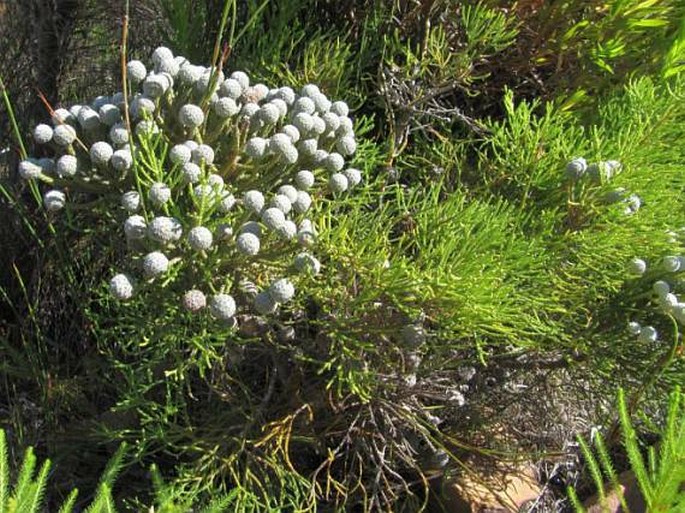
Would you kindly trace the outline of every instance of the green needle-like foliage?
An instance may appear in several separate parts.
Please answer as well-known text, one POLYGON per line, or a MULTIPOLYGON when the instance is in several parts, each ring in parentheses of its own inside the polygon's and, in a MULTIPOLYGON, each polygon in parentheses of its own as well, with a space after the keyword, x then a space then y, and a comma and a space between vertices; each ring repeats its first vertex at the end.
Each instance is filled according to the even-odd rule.
MULTIPOLYGON (((685 504, 682 486, 685 481, 685 410, 683 406, 684 397, 679 386, 670 394, 665 422, 657 449, 651 448, 647 450, 648 457, 645 461, 631 417, 624 391, 620 388, 618 396, 618 410, 625 449, 627 453, 631 469, 635 476, 646 505, 646 512, 680 512, 685 504)), ((594 437, 595 454, 590 446, 582 437, 578 437, 578 441, 598 492, 599 504, 606 508, 607 493, 611 491, 617 493, 624 511, 630 512, 620 488, 618 477, 601 434, 597 433, 594 437), (605 477, 609 482, 609 486, 605 488, 605 477)), ((585 511, 572 487, 568 491, 577 512, 585 511)))

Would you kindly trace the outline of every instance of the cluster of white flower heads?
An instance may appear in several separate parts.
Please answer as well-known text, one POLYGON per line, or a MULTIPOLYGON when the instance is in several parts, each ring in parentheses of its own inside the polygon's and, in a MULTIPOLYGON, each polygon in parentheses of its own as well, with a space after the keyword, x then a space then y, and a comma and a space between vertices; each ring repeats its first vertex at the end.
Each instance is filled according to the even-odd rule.
POLYGON ((129 300, 161 283, 167 291, 175 291, 184 310, 193 313, 205 312, 220 321, 230 321, 239 311, 251 309, 263 315, 273 314, 296 296, 296 284, 320 273, 321 264, 314 254, 317 240, 316 206, 323 197, 342 199, 362 182, 362 171, 347 164, 358 148, 347 103, 330 100, 316 85, 309 83, 299 90, 254 83, 246 73, 195 65, 162 46, 153 52, 150 63, 132 59, 125 68, 130 94, 126 99, 122 92, 97 97, 92 102, 54 110, 51 122, 35 126, 32 139, 54 157, 21 161, 18 171, 22 178, 50 185, 43 195, 45 209, 53 213, 96 194, 119 215, 121 240, 127 244, 129 259, 121 264, 125 270, 110 279, 110 294, 118 300, 129 300), (241 294, 238 284, 244 280, 256 282, 255 294, 241 294), (239 305, 235 298, 246 298, 248 302, 239 305))
MULTIPOLYGON (((573 182, 576 182, 584 178, 588 178, 592 183, 599 184, 604 184, 608 183, 623 170, 622 164, 616 160, 600 161, 588 164, 585 158, 581 157, 575 157, 566 164, 565 173, 567 178, 573 182)), ((623 208, 623 214, 628 216, 636 213, 642 205, 642 201, 639 195, 632 193, 628 193, 623 187, 618 187, 607 194, 606 199, 607 203, 620 203, 623 208)))
MULTIPOLYGON (((653 265, 654 275, 660 278, 652 282, 651 290, 653 301, 663 314, 672 316, 681 326, 685 326, 685 303, 677 293, 677 287, 683 283, 677 274, 685 272, 685 255, 667 255, 653 265)), ((627 328, 631 334, 638 336, 639 340, 643 342, 655 342, 658 338, 657 330, 652 326, 641 326, 637 321, 630 321, 627 328)), ((648 276, 651 271, 645 259, 635 257, 628 264, 628 273, 637 277, 648 276)))

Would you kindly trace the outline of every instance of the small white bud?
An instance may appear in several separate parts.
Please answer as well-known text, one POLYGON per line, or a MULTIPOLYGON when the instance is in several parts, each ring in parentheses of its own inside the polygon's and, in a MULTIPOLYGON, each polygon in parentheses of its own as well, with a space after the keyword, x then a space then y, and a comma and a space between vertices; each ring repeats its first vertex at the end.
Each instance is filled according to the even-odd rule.
POLYGON ((39 124, 34 128, 33 135, 35 141, 39 144, 45 144, 51 141, 53 136, 53 128, 48 125, 44 124, 39 124))
POLYGON ((149 193, 149 198, 152 203, 158 206, 164 205, 166 203, 171 199, 171 190, 167 184, 160 182, 155 182, 151 187, 149 193))
POLYGON ((199 251, 203 251, 207 250, 212 246, 213 240, 213 236, 211 231, 205 227, 199 226, 191 229, 188 234, 188 242, 191 247, 192 248, 199 251))
POLYGON ((161 274, 167 271, 169 266, 169 260, 164 254, 158 251, 147 254, 143 259, 143 271, 146 277, 152 278, 161 274))
POLYGON ((211 297, 209 307, 213 316, 221 320, 229 320, 233 318, 236 313, 236 304, 234 298, 227 294, 218 294, 211 297))
POLYGON ((195 105, 191 104, 187 104, 182 106, 180 110, 178 115, 179 121, 184 127, 192 129, 199 127, 204 121, 204 114, 201 108, 195 105))
POLYGON ((65 194, 61 191, 57 190, 50 190, 44 194, 43 198, 43 202, 45 207, 47 211, 54 212, 60 210, 64 207, 66 202, 66 198, 65 194))
POLYGON ((134 212, 138 210, 140 206, 140 196, 138 192, 134 191, 129 191, 121 195, 121 204, 123 208, 129 212, 134 212))
POLYGON ((191 312, 196 312, 202 310, 206 305, 206 298, 203 292, 197 289, 193 289, 186 292, 183 297, 182 301, 183 307, 187 310, 191 312))
POLYGON ((629 265, 629 273, 637 275, 642 275, 646 272, 647 266, 646 262, 639 258, 634 258, 629 265))
POLYGON ((147 229, 147 225, 145 220, 142 216, 138 215, 134 215, 127 218, 124 224, 124 231, 127 239, 132 240, 139 240, 144 238, 146 234, 147 229))
POLYGON ((111 293, 117 300, 125 300, 130 299, 133 295, 134 290, 133 281, 127 274, 117 274, 110 280, 109 287, 111 293))
POLYGON ((260 248, 260 239, 255 235, 251 233, 241 233, 237 238, 236 242, 238 249, 240 252, 249 256, 254 256, 259 252, 260 248))

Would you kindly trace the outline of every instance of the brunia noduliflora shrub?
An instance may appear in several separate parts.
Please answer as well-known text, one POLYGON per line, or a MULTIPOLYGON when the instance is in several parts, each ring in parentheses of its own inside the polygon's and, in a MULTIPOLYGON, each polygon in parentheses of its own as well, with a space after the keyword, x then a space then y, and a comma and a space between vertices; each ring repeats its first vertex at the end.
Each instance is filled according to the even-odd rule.
POLYGON ((356 152, 355 136, 347 105, 342 101, 331 101, 312 83, 295 92, 291 87, 270 88, 260 83, 252 85, 247 74, 239 70, 227 75, 220 70, 198 66, 162 47, 153 51, 150 68, 137 59, 127 63, 127 76, 133 87, 128 99, 120 91, 110 96, 99 96, 89 104, 56 109, 52 114, 52 125, 40 124, 33 130, 35 143, 52 146, 56 158, 23 160, 18 171, 26 180, 38 180, 50 186, 43 196, 45 209, 53 213, 93 195, 105 202, 120 217, 120 236, 126 243, 130 257, 109 283, 111 294, 122 302, 157 287, 166 288, 188 312, 208 311, 216 320, 232 323, 238 310, 270 315, 294 297, 299 274, 317 274, 321 266, 313 251, 318 231, 310 213, 316 200, 327 194, 342 200, 362 179, 360 171, 346 165, 345 160, 356 152), (255 288, 249 304, 236 302, 238 286, 255 288))

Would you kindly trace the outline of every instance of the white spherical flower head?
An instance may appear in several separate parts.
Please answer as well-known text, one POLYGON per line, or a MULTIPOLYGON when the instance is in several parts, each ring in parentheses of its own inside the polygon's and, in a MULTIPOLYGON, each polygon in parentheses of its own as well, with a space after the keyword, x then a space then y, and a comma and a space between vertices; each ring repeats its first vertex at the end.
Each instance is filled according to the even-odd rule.
POLYGON ((150 120, 142 120, 136 124, 134 131, 137 136, 141 137, 159 133, 160 131, 159 127, 154 121, 150 120))
POLYGON ((581 157, 573 158, 566 166, 566 171, 567 177, 573 180, 579 179, 586 172, 587 168, 587 163, 585 159, 581 157))
POLYGON ((287 184, 279 187, 277 193, 284 195, 289 199, 291 203, 297 200, 297 189, 291 185, 287 184))
POLYGON ((647 343, 656 341, 658 337, 658 334, 655 328, 651 326, 647 326, 642 328, 641 329, 638 337, 640 342, 647 343))
POLYGON ((253 137, 248 140, 245 146, 245 154, 252 158, 260 158, 264 156, 267 146, 267 140, 263 138, 259 137, 253 137))
POLYGON ((182 227, 179 221, 174 218, 161 216, 153 219, 147 227, 147 234, 151 239, 162 243, 166 243, 178 241, 182 234, 182 227))
POLYGON ((206 298, 203 292, 199 290, 195 289, 191 289, 184 294, 182 300, 182 304, 184 308, 188 311, 193 312, 197 312, 203 309, 206 305, 206 298))
POLYGON ((77 115, 78 122, 82 129, 86 131, 93 131, 98 129, 101 125, 99 116, 97 112, 88 106, 83 106, 78 112, 78 117, 77 115))
POLYGON ((245 72, 241 71, 234 71, 229 78, 234 80, 238 82, 243 90, 247 89, 250 84, 249 76, 245 72))
POLYGON ((209 306, 212 315, 220 320, 230 320, 235 316, 237 308, 236 307, 236 303, 233 297, 227 294, 217 294, 211 297, 209 306))
POLYGON ((326 124, 323 119, 318 116, 312 116, 312 126, 311 133, 317 137, 326 132, 326 124))
POLYGON ((288 106, 286 102, 280 99, 276 98, 273 98, 269 103, 270 105, 274 105, 278 110, 279 114, 279 118, 284 118, 287 114, 288 110, 288 106))
POLYGON ((121 195, 121 206, 129 212, 134 212, 138 210, 140 206, 140 196, 138 192, 134 191, 129 191, 121 195))
POLYGON ((273 97, 279 99, 283 100, 288 106, 293 105, 296 99, 296 95, 292 88, 287 86, 283 86, 275 91, 273 97))
POLYGON ((243 89, 240 83, 236 80, 232 78, 227 78, 229 79, 224 80, 219 89, 219 93, 222 97, 226 97, 231 99, 236 100, 242 95, 243 89))
POLYGON ((185 182, 194 184, 200 181, 202 174, 200 167, 196 164, 192 162, 188 162, 183 165, 183 171, 182 169, 183 177, 185 182))
POLYGON ((50 190, 44 194, 43 198, 43 202, 45 207, 47 211, 54 212, 60 210, 65 206, 66 202, 66 198, 65 194, 61 191, 57 190, 50 190))
POLYGON ((336 141, 336 148, 341 155, 347 156, 351 156, 356 152, 357 146, 356 140, 350 136, 344 136, 336 141))
POLYGON ((270 202, 270 206, 281 210, 284 214, 288 214, 292 209, 292 203, 288 196, 284 194, 279 193, 272 198, 270 202))
POLYGON ((334 132, 339 128, 340 124, 340 120, 339 116, 331 112, 327 112, 321 117, 325 124, 326 128, 326 132, 334 132))
POLYGON ((316 116, 312 116, 312 127, 311 131, 314 135, 319 136, 326 132, 326 125, 322 118, 316 116))
POLYGON ((104 166, 108 164, 112 156, 114 151, 112 147, 106 142, 101 141, 93 144, 90 148, 89 153, 93 164, 100 166, 104 166))
POLYGON ((140 95, 135 97, 130 104, 130 112, 134 120, 140 120, 145 118, 149 118, 155 111, 156 107, 154 102, 149 98, 140 95))
POLYGON ((147 75, 147 70, 145 66, 141 61, 137 60, 130 60, 127 65, 127 76, 132 83, 139 83, 143 81, 147 75))
POLYGON ((278 304, 267 291, 262 291, 257 294, 254 299, 254 305, 255 309, 259 314, 263 315, 267 315, 275 313, 278 307, 278 304))
POLYGON ((292 120, 292 125, 296 127, 301 134, 309 134, 313 130, 314 122, 314 118, 309 113, 303 112, 299 112, 292 120))
POLYGON ((212 104, 212 108, 214 112, 218 117, 222 119, 226 119, 239 113, 240 109, 236 103, 235 100, 229 97, 222 97, 217 100, 212 104))
POLYGON ((251 120, 256 114, 259 110, 259 106, 254 103, 247 103, 242 106, 240 113, 241 117, 247 120, 251 120))
POLYGON ((676 272, 680 270, 681 266, 681 262, 679 256, 667 256, 663 258, 662 264, 663 268, 668 272, 676 272))
POLYGON ((33 135, 34 140, 39 144, 45 144, 51 141, 53 136, 53 128, 46 124, 39 124, 34 128, 33 135))
POLYGON ((306 139, 299 141, 297 146, 298 150, 304 157, 311 158, 315 155, 318 149, 318 139, 306 139))
POLYGON ((287 147, 292 146, 292 142, 289 136, 283 133, 275 133, 268 141, 268 151, 279 156, 284 155, 287 147))
POLYGON ((158 251, 147 254, 143 259, 143 271, 146 277, 151 278, 155 277, 167 271, 169 266, 169 260, 164 254, 158 251))
POLYGON ((281 129, 281 133, 282 133, 288 136, 293 144, 299 142, 301 135, 298 129, 293 125, 284 125, 281 129))
POLYGON ((191 157, 191 149, 187 145, 183 144, 178 144, 173 146, 169 152, 169 158, 172 164, 182 166, 190 161, 191 157))
POLYGON ((51 118, 54 126, 57 126, 61 124, 68 123, 73 123, 76 121, 73 115, 66 109, 62 108, 57 108, 59 109, 54 110, 51 118))
POLYGON ((132 155, 130 151, 125 149, 116 150, 112 155, 110 162, 113 168, 119 171, 125 171, 131 168, 133 164, 133 159, 132 155))
POLYGON ((311 196, 307 192, 303 191, 298 191, 296 200, 293 204, 294 209, 299 213, 306 213, 311 206, 312 202, 311 196))
POLYGON ((258 214, 262 211, 265 201, 264 197, 262 193, 256 190, 250 190, 245 193, 243 197, 243 204, 247 210, 258 214))
POLYGON ((225 193, 222 197, 220 202, 218 206, 219 211, 223 213, 227 213, 232 210, 236 203, 236 199, 233 195, 229 193, 225 193))
POLYGON ((149 193, 149 198, 152 203, 158 206, 160 206, 168 202, 171 198, 171 190, 167 184, 160 182, 155 182, 151 187, 149 193))
POLYGON ((278 230, 285 222, 285 215, 280 209, 273 207, 266 209, 263 213, 261 217, 262 222, 269 228, 273 230, 278 230))
POLYGON ((347 104, 343 101, 336 101, 332 103, 330 110, 331 112, 340 116, 348 116, 349 112, 349 108, 347 104))
POLYGON ((323 167, 325 161, 329 154, 326 150, 322 149, 318 149, 314 154, 312 157, 312 161, 315 166, 318 166, 323 167))
POLYGON ((57 161, 56 164, 56 171, 57 175, 61 178, 65 178, 74 176, 78 170, 78 161, 76 157, 72 155, 62 155, 57 161))
POLYGON ((143 93, 148 97, 154 99, 158 98, 164 95, 170 86, 169 79, 165 75, 157 74, 149 74, 143 82, 143 93))
POLYGON ((111 142, 117 146, 121 146, 129 142, 129 136, 128 131, 125 126, 121 123, 117 123, 110 128, 109 133, 109 138, 111 142))
POLYGON ((329 180, 329 188, 333 193, 338 194, 345 192, 349 186, 349 182, 347 178, 344 174, 340 173, 334 173, 329 180))
POLYGON ((184 62, 183 60, 179 60, 177 56, 173 59, 166 59, 162 60, 159 64, 155 65, 155 70, 157 73, 167 75, 171 78, 173 78, 177 76, 181 66, 184 62))
POLYGON ((296 174, 295 178, 295 182, 297 186, 301 189, 306 190, 310 189, 315 183, 315 176, 311 171, 307 170, 301 170, 296 174))
POLYGON ((174 58, 172 51, 166 47, 160 46, 153 51, 151 58, 154 64, 157 65, 166 60, 173 60, 174 58))
POLYGON ((639 258, 635 258, 630 261, 628 268, 631 274, 638 275, 642 275, 646 272, 647 266, 646 262, 639 258))
POLYGON ((99 112, 100 119, 102 123, 110 127, 116 124, 121 121, 121 112, 117 106, 113 104, 108 103, 100 107, 99 112))
POLYGON ((18 167, 18 170, 21 177, 28 180, 37 178, 41 175, 42 171, 41 167, 38 163, 31 159, 26 159, 28 160, 21 161, 18 167))
POLYGON ((295 257, 294 262, 294 267, 298 272, 307 274, 316 275, 320 272, 321 265, 319 261, 312 255, 308 253, 300 253, 295 257))
POLYGON ((349 184, 350 188, 357 186, 362 181, 362 177, 361 173, 358 169, 354 168, 349 168, 345 170, 344 169, 343 174, 347 177, 349 184))
POLYGON ((198 226, 191 229, 188 235, 188 242, 191 247, 192 248, 199 251, 205 251, 212 247, 213 240, 213 236, 211 231, 207 228, 202 226, 198 226))
POLYGON ((679 303, 679 299, 674 293, 668 293, 659 297, 659 302, 661 307, 668 311, 676 307, 679 303))
POLYGON ((322 93, 318 93, 320 94, 315 94, 311 96, 311 98, 315 104, 317 112, 321 114, 327 113, 331 109, 332 104, 328 98, 322 93))
POLYGON ((328 155, 323 161, 323 165, 326 170, 332 173, 337 172, 342 170, 344 166, 344 158, 338 153, 333 152, 328 155))
POLYGON ((279 119, 281 115, 279 110, 277 106, 272 103, 267 103, 260 107, 260 108, 256 115, 259 119, 267 125, 271 125, 276 123, 279 119))
POLYGON ((352 120, 346 116, 340 116, 340 125, 335 132, 336 137, 354 136, 354 128, 352 120))
POLYGON ((133 215, 128 217, 124 223, 124 230, 127 240, 139 240, 144 238, 148 229, 147 224, 145 220, 142 216, 138 215, 133 215))
POLYGON ((659 280, 654 283, 652 287, 652 290, 660 297, 664 296, 670 292, 670 287, 668 283, 662 280, 659 280))
POLYGON ((289 301, 294 297, 295 293, 295 288, 293 284, 286 278, 282 278, 272 283, 268 290, 268 292, 274 300, 279 303, 285 303, 289 301))
POLYGON ((204 70, 201 66, 197 66, 192 64, 188 62, 186 62, 181 65, 177 74, 176 79, 179 84, 188 85, 193 85, 200 80, 204 70))
POLYGON ((254 256, 259 252, 260 248, 260 240, 257 236, 252 233, 244 232, 237 236, 236 243, 239 251, 244 254, 250 256, 254 256))
POLYGON ((205 144, 201 144, 192 151, 192 161, 199 165, 209 165, 213 164, 215 156, 214 150, 209 146, 205 144))
POLYGON ((53 140, 55 144, 62 147, 66 147, 72 144, 76 140, 77 134, 75 129, 70 125, 66 124, 62 124, 55 127, 53 131, 53 140))
POLYGON ((286 220, 284 224, 280 226, 277 230, 278 235, 286 240, 290 240, 295 238, 297 234, 297 226, 294 222, 290 220, 286 220))
POLYGON ((299 155, 297 148, 294 145, 290 144, 283 148, 280 157, 281 160, 288 164, 294 164, 298 161, 299 155))
POLYGON ((178 114, 179 122, 186 128, 193 129, 199 127, 204 121, 204 113, 200 107, 192 104, 187 104, 182 106, 178 114))
POLYGON ((306 97, 300 97, 294 102, 293 107, 293 111, 296 115, 302 113, 310 115, 314 114, 316 110, 316 105, 314 101, 310 98, 306 97))
POLYGON ((118 300, 128 300, 133 296, 134 290, 133 280, 128 275, 120 273, 114 276, 109 283, 109 289, 111 294, 118 300))

